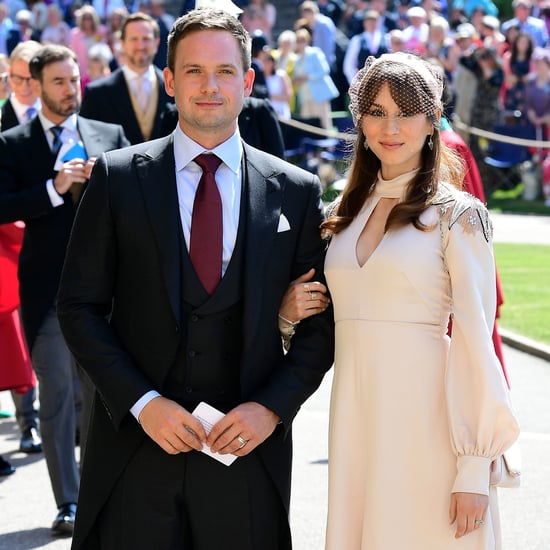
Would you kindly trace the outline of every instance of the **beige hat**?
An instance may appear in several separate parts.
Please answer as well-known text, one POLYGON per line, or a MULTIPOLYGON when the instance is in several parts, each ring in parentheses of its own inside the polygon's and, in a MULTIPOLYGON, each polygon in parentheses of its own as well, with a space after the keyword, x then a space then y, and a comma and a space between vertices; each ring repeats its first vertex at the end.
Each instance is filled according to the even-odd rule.
POLYGON ((367 9, 369 10, 366 10, 363 16, 363 20, 370 19, 378 20, 380 16, 379 12, 377 10, 371 9, 367 9))

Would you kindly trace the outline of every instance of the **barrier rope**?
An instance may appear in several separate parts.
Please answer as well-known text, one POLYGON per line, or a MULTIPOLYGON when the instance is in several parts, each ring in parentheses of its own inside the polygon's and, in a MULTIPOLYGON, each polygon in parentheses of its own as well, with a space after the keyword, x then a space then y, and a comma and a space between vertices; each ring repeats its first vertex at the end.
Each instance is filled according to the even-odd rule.
MULTIPOLYGON (((491 140, 522 146, 531 147, 539 149, 550 149, 550 141, 546 141, 534 140, 503 135, 476 128, 465 124, 455 117, 452 122, 453 127, 467 133, 471 134, 491 140)), ((332 138, 340 140, 351 141, 355 140, 355 133, 351 132, 348 133, 338 132, 334 130, 328 130, 314 126, 292 119, 281 119, 280 117, 279 122, 300 130, 327 138, 332 138)))

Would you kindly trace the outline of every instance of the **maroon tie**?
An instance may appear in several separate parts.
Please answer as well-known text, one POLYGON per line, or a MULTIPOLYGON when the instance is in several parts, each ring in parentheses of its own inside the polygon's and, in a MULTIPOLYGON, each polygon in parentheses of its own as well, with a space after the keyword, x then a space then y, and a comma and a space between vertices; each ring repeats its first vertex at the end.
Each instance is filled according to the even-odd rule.
POLYGON ((214 292, 221 279, 222 267, 222 242, 223 238, 222 217, 222 204, 220 194, 217 187, 214 175, 222 160, 213 154, 200 154, 194 160, 203 170, 195 196, 193 207, 190 240, 190 257, 194 268, 206 291, 210 294, 214 292))

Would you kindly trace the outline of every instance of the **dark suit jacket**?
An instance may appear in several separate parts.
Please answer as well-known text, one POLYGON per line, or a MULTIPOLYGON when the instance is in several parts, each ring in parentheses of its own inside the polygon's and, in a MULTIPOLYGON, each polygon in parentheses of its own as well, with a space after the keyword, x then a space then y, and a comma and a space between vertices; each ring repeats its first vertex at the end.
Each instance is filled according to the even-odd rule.
MULTIPOLYGON (((283 159, 285 158, 285 147, 282 130, 271 102, 267 99, 248 97, 244 99, 243 107, 238 119, 239 131, 242 138, 247 144, 283 159)), ((161 131, 162 136, 166 136, 173 132, 178 122, 178 112, 175 104, 168 103, 162 116, 161 131)))
MULTIPOLYGON (((98 391, 87 446, 87 452, 82 475, 78 518, 72 548, 92 548, 90 538, 98 515, 115 482, 146 435, 128 410, 148 390, 164 391, 166 378, 174 363, 181 339, 181 275, 182 255, 178 226, 180 222, 176 187, 172 135, 119 152, 106 153, 98 162, 76 219, 60 287, 58 313, 64 335, 79 364, 87 371, 98 391)), ((246 225, 243 276, 243 349, 240 373, 242 401, 257 401, 277 413, 284 423, 257 449, 288 510, 290 495, 291 446, 290 425, 300 406, 317 387, 333 360, 333 326, 331 310, 300 323, 288 354, 284 356, 277 324, 279 304, 290 281, 314 266, 321 274, 324 249, 319 233, 322 215, 319 180, 313 175, 245 144, 246 202, 246 225), (281 214, 285 214, 291 229, 278 232, 281 214)))
MULTIPOLYGON (((80 112, 81 116, 92 119, 122 125, 126 135, 131 144, 138 144, 144 141, 131 101, 129 89, 125 78, 122 69, 117 69, 110 75, 88 84, 85 89, 80 112)), ((160 124, 161 116, 166 104, 173 101, 166 93, 164 86, 162 71, 155 66, 155 70, 159 84, 159 98, 152 133, 150 139, 161 137, 160 124)))
MULTIPOLYGON (((48 310, 54 304, 63 262, 75 212, 70 193, 64 195, 64 204, 53 208, 46 187, 46 181, 54 176, 55 157, 51 152, 39 118, 35 117, 32 121, 20 125, 0 134, 0 224, 23 220, 26 224, 25 235, 19 261, 20 292, 23 324, 29 348, 33 345, 35 336, 48 310)), ((78 130, 89 157, 98 156, 105 151, 128 146, 122 127, 84 119, 78 117, 78 130)))
POLYGON ((9 98, 4 104, 1 109, 1 114, 0 127, 1 131, 5 131, 9 129, 19 125, 20 123, 12 104, 9 98))

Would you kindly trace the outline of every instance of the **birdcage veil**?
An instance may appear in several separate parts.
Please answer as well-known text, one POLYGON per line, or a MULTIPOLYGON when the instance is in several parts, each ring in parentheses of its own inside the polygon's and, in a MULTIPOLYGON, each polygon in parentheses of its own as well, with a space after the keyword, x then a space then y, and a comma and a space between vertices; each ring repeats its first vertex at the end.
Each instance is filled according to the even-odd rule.
POLYGON ((425 114, 435 127, 439 126, 439 115, 442 111, 441 97, 443 89, 443 80, 441 74, 430 64, 413 54, 398 52, 383 55, 377 58, 371 56, 366 60, 365 65, 355 76, 349 88, 350 103, 349 108, 355 125, 359 126, 362 117, 373 103, 383 85, 388 83, 393 99, 406 114, 425 114))

